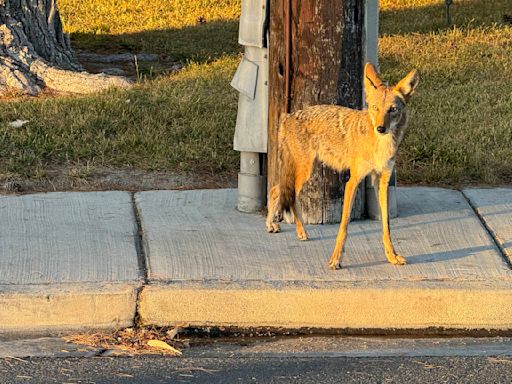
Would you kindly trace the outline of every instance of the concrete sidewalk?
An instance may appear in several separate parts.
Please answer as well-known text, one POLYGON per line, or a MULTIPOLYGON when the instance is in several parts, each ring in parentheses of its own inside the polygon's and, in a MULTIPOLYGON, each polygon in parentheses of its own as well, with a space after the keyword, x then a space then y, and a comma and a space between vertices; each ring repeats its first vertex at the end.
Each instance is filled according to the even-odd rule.
POLYGON ((133 325, 135 318, 147 325, 171 325, 374 330, 430 330, 436 328, 467 330, 512 330, 512 272, 507 262, 512 250, 512 189, 470 189, 460 192, 446 189, 416 187, 398 189, 399 217, 390 222, 396 249, 408 259, 409 265, 398 267, 387 263, 382 249, 380 223, 372 221, 351 222, 342 271, 329 271, 326 262, 332 250, 338 225, 308 226, 310 242, 297 241, 293 226, 285 225, 281 234, 266 234, 263 216, 245 214, 235 211, 237 190, 154 191, 131 194, 124 192, 56 193, 0 197, 3 220, 0 227, 0 333, 51 333, 76 329, 116 328, 133 325))

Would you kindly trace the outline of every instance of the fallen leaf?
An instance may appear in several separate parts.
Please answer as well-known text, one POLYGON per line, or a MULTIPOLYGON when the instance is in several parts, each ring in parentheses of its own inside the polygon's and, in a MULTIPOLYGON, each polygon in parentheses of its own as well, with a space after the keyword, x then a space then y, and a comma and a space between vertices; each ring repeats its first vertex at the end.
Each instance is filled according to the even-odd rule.
POLYGON ((182 352, 166 343, 166 342, 159 340, 149 340, 147 343, 148 346, 159 349, 170 351, 174 353, 179 356, 181 356, 182 352))
POLYGON ((413 360, 413 362, 414 362, 421 365, 426 369, 443 368, 443 367, 438 365, 434 365, 424 362, 413 360))
POLYGON ((176 327, 169 331, 167 331, 167 333, 168 337, 172 340, 173 339, 175 339, 180 332, 183 332, 183 328, 179 327, 176 327))
POLYGON ((488 361, 492 362, 493 363, 512 363, 512 360, 510 359, 495 357, 488 357, 488 361))
POLYGON ((19 128, 23 126, 24 125, 30 121, 28 120, 24 120, 18 119, 9 123, 9 126, 13 128, 19 128))
MULTIPOLYGON (((220 370, 211 369, 207 369, 200 367, 184 367, 182 368, 178 368, 174 371, 179 372, 187 372, 198 371, 205 372, 211 374, 215 373, 216 372, 220 372, 220 370)), ((285 378, 285 376, 284 376, 281 378, 285 378)))
POLYGON ((132 377, 130 378, 134 377, 133 375, 125 373, 119 372, 121 373, 117 373, 117 376, 122 377, 132 377))
POLYGON ((19 361, 24 363, 28 363, 28 361, 14 356, 6 356, 7 359, 11 359, 19 361))

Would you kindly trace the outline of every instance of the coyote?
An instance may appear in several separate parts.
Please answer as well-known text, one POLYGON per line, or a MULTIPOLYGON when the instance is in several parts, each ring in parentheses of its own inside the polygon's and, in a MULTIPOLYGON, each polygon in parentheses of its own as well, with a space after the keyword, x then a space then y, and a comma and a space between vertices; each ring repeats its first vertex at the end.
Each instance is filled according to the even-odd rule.
POLYGON ((388 212, 388 185, 395 162, 397 150, 406 129, 408 118, 406 108, 406 104, 418 84, 419 77, 415 69, 393 87, 384 84, 372 63, 366 63, 364 70, 364 82, 366 99, 368 110, 360 111, 334 105, 322 105, 312 106, 295 112, 282 118, 278 135, 279 159, 279 167, 280 173, 278 183, 270 189, 268 215, 266 221, 267 232, 278 233, 280 229, 275 217, 284 210, 291 212, 295 218, 297 236, 301 240, 307 240, 308 236, 302 222, 300 210, 295 201, 304 184, 309 178, 316 158, 337 171, 350 169, 350 177, 345 188, 342 216, 334 250, 329 261, 330 269, 341 269, 341 261, 355 192, 360 182, 369 174, 380 175, 378 197, 381 213, 385 254, 390 264, 401 265, 406 264, 406 259, 395 252, 390 236, 388 212))

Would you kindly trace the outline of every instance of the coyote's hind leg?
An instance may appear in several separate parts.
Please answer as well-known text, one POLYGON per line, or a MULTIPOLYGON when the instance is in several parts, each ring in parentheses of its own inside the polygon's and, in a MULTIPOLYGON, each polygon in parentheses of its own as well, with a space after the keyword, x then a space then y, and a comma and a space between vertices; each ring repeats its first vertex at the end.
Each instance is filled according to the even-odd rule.
POLYGON ((271 188, 269 196, 268 213, 266 221, 266 226, 267 232, 272 233, 276 233, 280 232, 280 228, 279 224, 275 222, 276 215, 278 214, 279 198, 279 186, 275 186, 271 188))
POLYGON ((304 227, 300 208, 297 207, 297 200, 294 205, 291 208, 292 214, 293 214, 296 227, 296 231, 298 239, 302 241, 308 240, 308 235, 304 227))
POLYGON ((301 172, 297 172, 295 176, 295 196, 294 203, 291 207, 291 211, 294 217, 295 226, 298 239, 302 241, 308 240, 308 235, 303 225, 302 212, 301 208, 298 202, 300 193, 304 184, 310 176, 312 168, 312 164, 310 164, 309 167, 301 168, 301 172))

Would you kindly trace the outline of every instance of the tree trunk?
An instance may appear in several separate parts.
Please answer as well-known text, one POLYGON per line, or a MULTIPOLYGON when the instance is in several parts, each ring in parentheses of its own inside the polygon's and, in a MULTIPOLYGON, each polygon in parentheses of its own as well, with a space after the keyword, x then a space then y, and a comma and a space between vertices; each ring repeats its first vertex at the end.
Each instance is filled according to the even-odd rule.
POLYGON ((87 93, 107 88, 111 86, 127 86, 131 83, 125 78, 110 76, 103 74, 87 74, 77 60, 71 48, 68 36, 63 33, 61 20, 57 7, 56 0, 0 0, 0 95, 12 91, 35 95, 45 88, 72 93, 87 93))
MULTIPOLYGON (((337 104, 359 109, 362 108, 362 75, 364 55, 363 44, 364 22, 364 3, 360 0, 271 0, 271 10, 269 48, 269 117, 268 180, 269 190, 277 181, 278 171, 278 156, 277 133, 280 117, 283 112, 293 112, 309 105, 322 104, 337 104), (290 38, 287 38, 287 13, 291 13, 290 38), (288 80, 286 74, 287 70, 286 65, 287 60, 289 64, 288 80), (287 44, 290 48, 290 55, 286 51, 287 44), (287 10, 288 1, 292 6, 287 10), (287 80, 290 84, 287 90, 287 80)), ((303 187, 299 200, 304 221, 310 224, 321 224, 340 222, 344 185, 348 178, 348 172, 340 174, 317 161, 310 179, 303 187)), ((364 187, 360 186, 354 202, 352 217, 361 218, 364 212, 364 187)))

